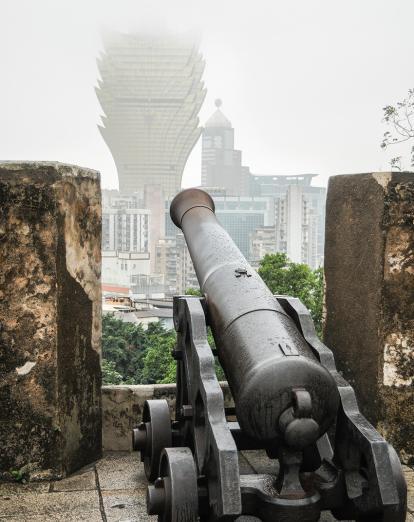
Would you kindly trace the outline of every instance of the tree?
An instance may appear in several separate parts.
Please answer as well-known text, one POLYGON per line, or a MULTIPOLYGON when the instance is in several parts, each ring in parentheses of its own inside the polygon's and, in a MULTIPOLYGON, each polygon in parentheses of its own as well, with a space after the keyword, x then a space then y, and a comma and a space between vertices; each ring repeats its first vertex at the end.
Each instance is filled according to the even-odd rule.
POLYGON ((160 383, 171 383, 176 381, 176 363, 172 356, 172 353, 176 340, 175 330, 165 330, 160 323, 151 323, 148 328, 148 342, 149 346, 143 360, 143 367, 141 375, 141 382, 145 384, 160 383))
POLYGON ((322 328, 323 292, 323 272, 321 268, 313 270, 307 265, 291 262, 285 253, 277 253, 275 254, 268 254, 261 260, 258 272, 273 294, 277 294, 286 295, 299 298, 309 310, 313 319, 317 333, 321 337, 322 328))
MULTIPOLYGON (((409 89, 408 96, 394 106, 388 105, 383 108, 384 115, 383 122, 393 130, 385 132, 380 146, 385 149, 389 146, 405 142, 414 139, 414 89, 409 89)), ((391 167, 401 171, 401 162, 402 156, 391 158, 391 167)), ((411 149, 411 166, 414 167, 414 144, 411 149)))
POLYGON ((102 358, 102 384, 107 385, 118 385, 123 384, 123 378, 121 374, 117 372, 115 368, 115 363, 112 361, 108 361, 102 358))
POLYGON ((114 363, 114 368, 122 377, 126 384, 133 384, 141 382, 141 373, 143 366, 143 358, 148 347, 149 340, 146 332, 141 325, 136 325, 132 323, 126 323, 121 320, 115 318, 111 315, 107 314, 103 316, 102 327, 102 349, 103 359, 114 363))
POLYGON ((170 382, 175 382, 175 362, 171 354, 176 338, 175 330, 166 330, 160 322, 150 323, 146 331, 141 325, 124 322, 108 314, 103 316, 102 331, 102 347, 103 355, 102 368, 104 384, 132 384, 170 382))
MULTIPOLYGON (((104 315, 102 325, 102 345, 103 349, 102 372, 104 384, 138 384, 173 383, 176 379, 176 363, 172 356, 172 351, 176 342, 176 334, 174 330, 166 330, 160 322, 150 323, 145 331, 142 326, 124 322, 109 315, 104 315)), ((222 370, 216 361, 216 369, 217 375, 220 380, 226 379, 222 370)), ((210 330, 208 330, 208 340, 213 349, 214 341, 210 330)))

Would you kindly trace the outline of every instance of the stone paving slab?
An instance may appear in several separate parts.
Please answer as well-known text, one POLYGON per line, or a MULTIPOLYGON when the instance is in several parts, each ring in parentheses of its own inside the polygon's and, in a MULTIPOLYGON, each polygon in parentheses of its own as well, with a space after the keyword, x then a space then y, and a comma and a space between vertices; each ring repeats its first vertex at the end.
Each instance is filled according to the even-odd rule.
POLYGON ((82 513, 78 512, 74 514, 66 512, 62 513, 50 514, 33 515, 13 517, 0 517, 1 522, 79 522, 102 522, 102 516, 99 510, 92 511, 82 513))
POLYGON ((8 495, 24 495, 28 493, 48 493, 50 489, 50 482, 36 482, 24 484, 18 483, 8 483, 0 482, 0 497, 8 495))
POLYGON ((99 482, 99 486, 102 491, 121 490, 129 490, 140 489, 146 490, 147 484, 143 466, 137 453, 116 452, 112 452, 105 455, 104 458, 96 463, 96 468, 99 482))
MULTIPOLYGON (((146 506, 145 493, 140 490, 134 490, 132 493, 131 490, 117 490, 113 491, 103 491, 102 494, 104 508, 106 516, 108 522, 140 522, 142 519, 142 515, 146 515, 146 506)), ((157 516, 150 516, 148 520, 157 522, 157 516)))
POLYGON ((95 470, 92 466, 91 470, 90 468, 76 473, 64 479, 57 481, 53 483, 53 491, 56 492, 84 491, 93 490, 97 489, 95 470))
MULTIPOLYGON (((411 468, 406 467, 408 466, 404 466, 404 472, 407 484, 408 491, 407 502, 408 511, 414 514, 414 470, 411 468)), ((414 520, 414 515, 413 518, 414 520)))
POLYGON ((264 450, 245 450, 240 452, 250 465, 253 470, 252 473, 263 474, 277 474, 279 467, 278 462, 274 460, 270 460, 264 450))
MULTIPOLYGON (((136 453, 117 452, 107 454, 93 466, 88 466, 70 477, 58 482, 33 483, 24 485, 18 484, 0 483, 0 522, 75 522, 79 521, 100 522, 156 522, 158 517, 146 515, 145 497, 147 484, 142 464, 136 453)), ((241 473, 264 473, 275 472, 275 463, 268 460, 264 452, 258 451, 243 451, 238 455, 241 473)), ((404 470, 409 488, 409 508, 413 513, 414 501, 414 471, 406 466, 404 470)), ((260 522, 257 517, 242 516, 236 522, 260 522)), ((335 522, 334 518, 328 513, 323 513, 319 522, 335 522)), ((414 516, 409 514, 406 522, 414 522, 414 516)))
POLYGON ((239 470, 240 474, 249 474, 254 473, 254 469, 253 468, 247 459, 242 453, 243 452, 239 452, 238 455, 239 466, 239 470))
POLYGON ((6 495, 0 497, 0 517, 15 517, 30 518, 34 515, 42 515, 44 520, 55 520, 51 517, 61 514, 65 514, 66 520, 66 514, 79 516, 91 512, 99 510, 99 499, 97 491, 79 491, 75 492, 29 493, 22 495, 6 495))

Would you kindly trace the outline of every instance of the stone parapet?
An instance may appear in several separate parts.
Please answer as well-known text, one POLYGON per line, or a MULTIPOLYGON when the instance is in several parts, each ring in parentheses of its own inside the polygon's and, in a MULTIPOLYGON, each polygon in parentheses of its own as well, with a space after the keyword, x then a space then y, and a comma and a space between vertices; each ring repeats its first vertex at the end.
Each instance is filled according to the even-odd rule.
POLYGON ((7 163, 0 163, 0 451, 0 474, 6 477, 12 471, 30 478, 58 478, 98 458, 101 453, 101 381, 100 358, 101 314, 100 277, 101 223, 100 188, 99 174, 95 171, 58 163, 7 163))
POLYGON ((414 455, 414 173, 387 172, 331 177, 329 182, 326 215, 325 273, 326 289, 326 317, 324 333, 325 342, 334 352, 338 367, 355 389, 361 410, 399 452, 401 460, 412 463, 414 455))
MULTIPOLYGON (((166 399, 169 404, 172 418, 174 417, 176 384, 156 384, 154 385, 124 385, 102 386, 102 393, 103 425, 103 447, 105 451, 132 451, 132 430, 140 422, 145 401, 153 399, 166 399)), ((220 382, 224 395, 225 407, 233 406, 233 402, 230 391, 226 382, 220 382)))

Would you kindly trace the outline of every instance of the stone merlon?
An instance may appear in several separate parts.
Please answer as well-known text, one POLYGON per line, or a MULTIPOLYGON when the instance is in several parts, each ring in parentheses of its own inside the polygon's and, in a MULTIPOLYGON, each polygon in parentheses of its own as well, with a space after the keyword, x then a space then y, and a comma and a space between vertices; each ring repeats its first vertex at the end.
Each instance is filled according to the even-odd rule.
POLYGON ((100 361, 101 313, 100 278, 101 248, 101 210, 99 173, 76 166, 54 163, 4 162, 0 164, 0 332, 0 474, 24 468, 30 471, 31 477, 60 477, 101 456, 101 384, 100 361))
POLYGON ((326 311, 325 342, 334 352, 339 368, 355 389, 361 410, 399 452, 401 459, 410 463, 414 458, 414 254, 414 173, 386 172, 331 177, 329 183, 326 216, 325 274, 326 284, 326 311))

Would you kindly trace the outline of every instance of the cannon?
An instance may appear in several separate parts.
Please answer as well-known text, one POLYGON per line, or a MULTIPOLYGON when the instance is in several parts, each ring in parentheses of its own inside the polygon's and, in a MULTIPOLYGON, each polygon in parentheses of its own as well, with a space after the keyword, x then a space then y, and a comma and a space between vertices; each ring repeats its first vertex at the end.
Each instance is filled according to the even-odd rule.
POLYGON ((164 522, 231 521, 242 515, 251 515, 267 522, 289 521, 317 522, 322 511, 330 511, 337 520, 404 522, 406 514, 406 486, 400 463, 395 451, 360 413, 354 391, 337 370, 332 352, 318 339, 309 311, 297 298, 273 295, 216 219, 214 202, 207 193, 199 189, 188 189, 179 193, 172 202, 170 212, 173 222, 184 234, 203 297, 180 296, 174 297, 174 325, 177 332, 177 342, 173 355, 177 362, 175 419, 171 420, 167 400, 149 400, 145 404, 141 423, 133 431, 133 448, 140 451, 149 485, 147 491, 147 512, 164 522), (238 454, 244 450, 261 450, 271 464, 271 473, 240 474, 238 454), (225 407, 223 392, 215 372, 215 356, 221 362, 235 406, 225 407), (214 347, 208 343, 208 328, 214 337, 214 347))

